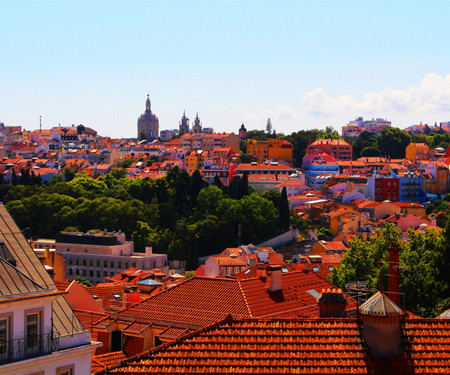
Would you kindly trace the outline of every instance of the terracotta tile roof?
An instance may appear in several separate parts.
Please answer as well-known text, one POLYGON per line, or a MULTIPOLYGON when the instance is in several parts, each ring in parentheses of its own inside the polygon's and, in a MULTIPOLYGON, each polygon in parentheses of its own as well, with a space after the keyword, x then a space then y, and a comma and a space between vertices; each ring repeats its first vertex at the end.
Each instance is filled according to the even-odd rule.
POLYGON ((361 324, 355 319, 330 319, 311 320, 273 320, 269 321, 247 320, 230 320, 210 326, 206 329, 128 360, 109 372, 118 375, 145 373, 172 374, 200 374, 204 373, 229 374, 397 374, 450 374, 450 321, 434 319, 406 319, 403 324, 403 353, 394 357, 374 358, 368 349, 363 339, 361 324))
POLYGON ((157 336, 161 339, 169 340, 173 340, 185 335, 190 332, 192 332, 193 331, 186 328, 182 328, 170 327, 169 328, 159 335, 157 336))
POLYGON ((97 296, 97 299, 102 300, 103 308, 106 310, 110 309, 113 305, 115 306, 114 299, 115 301, 114 294, 118 294, 122 296, 125 286, 121 284, 109 284, 99 284, 95 286, 89 287, 83 286, 86 291, 92 296, 97 296))
POLYGON ((73 311, 85 329, 90 330, 96 323, 110 315, 102 313, 88 311, 78 310, 73 309, 73 311))
POLYGON ((93 356, 92 359, 91 374, 95 374, 107 368, 117 364, 126 359, 128 357, 121 351, 117 351, 119 352, 114 352, 93 356))
POLYGON ((66 291, 68 287, 68 286, 72 283, 67 281, 65 282, 55 282, 56 286, 57 286, 58 290, 62 291, 66 291))
POLYGON ((211 257, 218 265, 225 266, 246 266, 246 265, 245 261, 240 258, 236 257, 226 256, 213 256, 211 257))
POLYGON ((128 334, 140 335, 143 331, 151 326, 151 324, 149 323, 144 323, 134 322, 121 332, 128 334))
MULTIPOLYGON (((238 317, 295 317, 300 316, 305 317, 318 316, 318 308, 315 298, 306 291, 313 289, 319 291, 324 288, 332 288, 333 285, 312 272, 300 272, 282 273, 282 290, 274 292, 268 291, 266 283, 257 278, 241 280, 233 279, 210 278, 194 277, 128 308, 120 312, 120 316, 128 319, 133 318, 143 318, 160 322, 164 321, 175 324, 180 323, 201 327, 222 319, 229 314, 238 317)), ((348 309, 354 309, 357 304, 350 298, 348 309)))

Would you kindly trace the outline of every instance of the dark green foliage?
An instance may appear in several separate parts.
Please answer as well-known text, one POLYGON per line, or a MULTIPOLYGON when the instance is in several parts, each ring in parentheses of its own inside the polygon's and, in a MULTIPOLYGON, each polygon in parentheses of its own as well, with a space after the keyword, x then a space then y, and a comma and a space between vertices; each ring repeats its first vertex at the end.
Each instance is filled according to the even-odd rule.
POLYGON ((254 155, 243 153, 241 151, 240 156, 240 162, 242 163, 246 163, 257 162, 258 158, 254 155))
POLYGON ((322 227, 317 230, 317 233, 319 240, 329 240, 333 238, 333 234, 330 229, 327 229, 322 227))
POLYGON ((267 140, 268 138, 268 136, 266 132, 262 130, 249 130, 251 131, 247 131, 247 139, 263 140, 267 140))
POLYGON ((245 139, 240 139, 239 142, 239 149, 241 154, 246 154, 247 150, 247 140, 245 139))
POLYGON ((63 170, 64 178, 66 182, 70 182, 71 181, 75 178, 75 174, 73 170, 69 167, 65 167, 63 170))
POLYGON ((281 194, 279 205, 279 228, 281 232, 285 232, 289 230, 290 222, 290 216, 289 203, 287 198, 287 194, 286 187, 283 187, 281 194))
POLYGON ((84 285, 88 287, 92 287, 93 286, 92 282, 91 282, 88 280, 84 278, 79 276, 75 276, 74 280, 78 282, 79 284, 84 285))
POLYGON ((377 148, 373 146, 368 146, 363 149, 361 153, 361 157, 380 157, 381 155, 380 150, 377 148))
MULTIPOLYGON (((362 151, 365 149, 370 147, 378 150, 378 152, 379 152, 377 144, 377 135, 373 133, 365 131, 364 131, 360 133, 356 139, 350 140, 347 139, 348 142, 352 144, 353 148, 353 159, 357 159, 362 156, 362 151)), ((366 155, 364 156, 368 156, 370 155, 366 155)))
POLYGON ((382 156, 390 157, 394 159, 403 158, 405 157, 405 150, 407 146, 411 143, 411 137, 407 132, 394 127, 389 127, 387 128, 383 128, 380 135, 377 136, 377 146, 380 151, 382 156))
POLYGON ((409 242, 403 242, 400 237, 401 231, 391 224, 387 224, 385 228, 379 230, 377 236, 372 236, 366 241, 356 237, 352 240, 350 248, 344 256, 341 266, 333 269, 330 279, 332 283, 342 288, 350 281, 367 281, 369 287, 378 289, 381 275, 383 291, 387 289, 389 254, 389 246, 395 246, 400 247, 400 290, 404 295, 405 308, 424 317, 433 317, 447 305, 450 297, 448 269, 450 265, 446 256, 446 248, 449 239, 444 231, 437 232, 432 228, 417 232, 412 230, 408 230, 409 242))
POLYGON ((326 130, 310 129, 312 130, 302 130, 298 132, 295 132, 290 135, 285 137, 294 147, 293 153, 294 163, 295 166, 301 166, 302 161, 309 143, 314 141, 318 139, 337 139, 341 138, 337 132, 331 127, 327 127, 326 130))

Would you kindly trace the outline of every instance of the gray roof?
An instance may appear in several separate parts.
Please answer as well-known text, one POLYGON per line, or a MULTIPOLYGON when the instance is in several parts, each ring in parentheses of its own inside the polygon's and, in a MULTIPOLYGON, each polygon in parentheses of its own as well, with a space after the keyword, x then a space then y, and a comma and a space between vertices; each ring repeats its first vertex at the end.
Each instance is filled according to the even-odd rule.
MULTIPOLYGON (((12 257, 16 264, 15 267, 6 259, 2 258, 0 266, 0 285, 1 291, 0 295, 15 295, 42 290, 43 293, 55 291, 59 291, 57 287, 34 252, 3 204, 0 204, 0 240, 4 246, 2 255, 6 257, 12 257), (14 276, 14 280, 10 279, 14 276)), ((55 331, 61 335, 66 335, 85 331, 85 330, 76 316, 63 296, 59 296, 53 303, 53 322, 55 331)))

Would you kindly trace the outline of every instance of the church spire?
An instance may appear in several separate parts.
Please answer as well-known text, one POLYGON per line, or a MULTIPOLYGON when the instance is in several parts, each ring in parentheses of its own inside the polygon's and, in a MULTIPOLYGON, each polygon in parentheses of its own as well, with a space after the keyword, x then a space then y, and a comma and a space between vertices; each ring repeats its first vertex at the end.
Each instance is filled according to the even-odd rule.
POLYGON ((147 96, 146 105, 146 112, 151 112, 151 102, 149 97, 149 93, 147 96))

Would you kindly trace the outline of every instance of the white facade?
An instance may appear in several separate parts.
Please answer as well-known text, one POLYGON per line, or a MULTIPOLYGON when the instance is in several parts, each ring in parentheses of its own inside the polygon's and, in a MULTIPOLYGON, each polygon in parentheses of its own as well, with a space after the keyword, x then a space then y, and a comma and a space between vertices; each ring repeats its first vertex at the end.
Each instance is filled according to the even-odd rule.
MULTIPOLYGON (((167 254, 154 254, 151 247, 147 247, 144 253, 138 252, 134 252, 134 243, 130 241, 125 241, 125 234, 121 232, 112 235, 108 233, 108 237, 115 237, 117 240, 117 244, 103 245, 96 243, 59 242, 54 240, 41 240, 33 241, 33 247, 36 249, 48 247, 54 248, 59 253, 63 255, 66 263, 66 278, 72 279, 76 276, 82 277, 96 284, 100 282, 104 282, 104 277, 111 277, 126 269, 132 268, 151 270, 157 267, 166 274, 168 273, 167 254)), ((88 238, 101 237, 101 235, 81 235, 88 238)))

